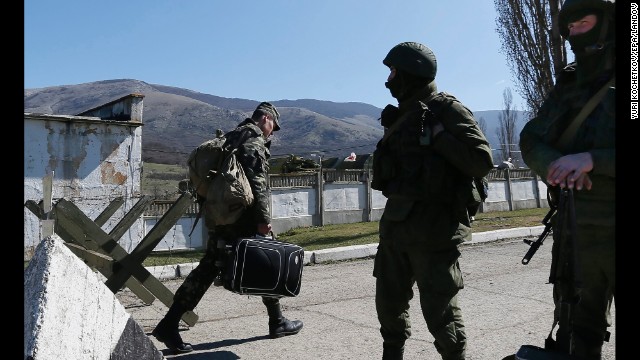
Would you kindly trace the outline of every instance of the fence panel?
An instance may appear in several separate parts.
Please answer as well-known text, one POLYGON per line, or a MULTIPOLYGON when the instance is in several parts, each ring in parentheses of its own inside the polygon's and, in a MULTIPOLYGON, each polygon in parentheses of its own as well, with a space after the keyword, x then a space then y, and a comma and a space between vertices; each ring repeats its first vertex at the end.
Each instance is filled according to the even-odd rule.
MULTIPOLYGON (((306 173, 302 174, 269 174, 269 183, 271 188, 281 190, 294 188, 307 187, 317 188, 317 182, 318 178, 317 173, 306 173)), ((362 184, 366 183, 368 171, 359 169, 347 169, 343 170, 331 169, 322 169, 322 176, 324 183, 346 183, 350 184, 357 183, 362 184)), ((506 182, 509 177, 512 180, 536 179, 535 175, 531 169, 492 169, 487 176, 489 182, 506 182)), ((170 200, 155 200, 148 208, 144 215, 147 216, 160 216, 166 212, 174 202, 170 200)), ((184 216, 197 216, 199 209, 198 203, 193 203, 186 212, 184 216)), ((501 192, 505 191, 506 184, 494 187, 490 186, 489 189, 497 189, 501 192)), ((490 193, 489 199, 502 199, 504 196, 498 196, 492 197, 490 193)), ((536 199, 538 194, 532 193, 528 198, 536 199)), ((495 207, 492 209, 509 209, 509 206, 495 207)))

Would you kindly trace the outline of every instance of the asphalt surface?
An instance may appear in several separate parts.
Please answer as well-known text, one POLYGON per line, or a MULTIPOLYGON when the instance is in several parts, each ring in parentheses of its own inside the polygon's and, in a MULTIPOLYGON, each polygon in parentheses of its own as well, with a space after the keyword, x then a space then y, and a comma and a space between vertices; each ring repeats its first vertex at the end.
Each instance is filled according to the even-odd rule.
MULTIPOLYGON (((375 308, 375 279, 372 275, 373 258, 367 258, 305 265, 301 291, 297 297, 281 299, 283 313, 287 318, 302 320, 305 326, 299 334, 276 339, 269 339, 266 310, 259 297, 238 295, 212 285, 194 311, 200 316, 198 322, 192 328, 181 322, 181 337, 193 345, 194 351, 186 354, 174 354, 150 334, 168 309, 157 299, 152 305, 145 305, 127 289, 118 292, 117 297, 167 359, 200 360, 271 359, 275 358, 332 360, 353 359, 381 359, 382 345, 375 308)), ((462 244, 460 263, 464 276, 465 287, 459 294, 468 339, 467 360, 500 360, 515 353, 523 345, 533 345, 542 347, 552 325, 552 285, 548 284, 552 240, 550 235, 527 266, 520 262, 529 247, 519 237, 462 244)), ((411 303, 412 337, 406 342, 405 359, 440 359, 420 311, 418 288, 414 287, 415 294, 411 303)), ((603 346, 603 360, 615 359, 616 337, 614 306, 612 314, 611 340, 603 346)), ((174 293, 184 279, 177 278, 162 281, 174 293)))

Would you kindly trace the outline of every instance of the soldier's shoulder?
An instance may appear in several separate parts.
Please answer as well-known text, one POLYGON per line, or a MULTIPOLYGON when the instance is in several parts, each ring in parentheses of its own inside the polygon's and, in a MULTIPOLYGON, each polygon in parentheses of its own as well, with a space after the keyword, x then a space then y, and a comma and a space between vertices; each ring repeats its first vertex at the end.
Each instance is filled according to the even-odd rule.
POLYGON ((450 93, 442 91, 433 100, 430 105, 443 110, 441 111, 448 111, 463 115, 466 117, 473 116, 472 111, 457 98, 457 97, 450 93))
POLYGON ((227 132, 227 137, 232 138, 241 138, 249 139, 254 138, 261 137, 262 133, 261 129, 256 125, 252 123, 245 123, 247 124, 242 124, 237 127, 228 133, 227 132))
POLYGON ((428 104, 433 105, 447 105, 453 102, 458 101, 459 101, 453 94, 443 91, 442 91, 438 93, 428 102, 428 104))
POLYGON ((241 132, 251 131, 254 134, 262 133, 261 132, 260 128, 255 124, 251 122, 247 122, 249 123, 244 123, 239 125, 234 131, 241 132))

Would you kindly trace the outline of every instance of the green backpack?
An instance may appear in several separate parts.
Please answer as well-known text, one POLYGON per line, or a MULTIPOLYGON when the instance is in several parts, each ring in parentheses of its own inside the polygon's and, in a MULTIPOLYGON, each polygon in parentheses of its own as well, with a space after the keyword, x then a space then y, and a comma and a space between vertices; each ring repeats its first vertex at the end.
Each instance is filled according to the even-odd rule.
POLYGON ((229 144, 226 135, 219 130, 216 137, 201 144, 190 153, 187 161, 191 190, 200 206, 199 218, 203 210, 205 214, 205 224, 210 229, 217 225, 224 225, 231 224, 238 220, 246 208, 252 204, 254 199, 250 184, 241 165, 235 155, 238 145, 242 143, 244 137, 236 144, 229 144))

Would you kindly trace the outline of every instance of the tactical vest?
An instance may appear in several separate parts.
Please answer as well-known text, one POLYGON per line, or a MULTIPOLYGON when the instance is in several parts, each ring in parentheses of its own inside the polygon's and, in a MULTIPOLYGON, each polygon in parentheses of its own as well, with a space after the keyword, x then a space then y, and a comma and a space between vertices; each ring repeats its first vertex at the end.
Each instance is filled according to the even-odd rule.
POLYGON ((403 121, 402 125, 384 142, 379 142, 374 154, 372 188, 381 191, 386 198, 402 197, 427 200, 438 203, 456 201, 462 188, 471 188, 471 178, 463 174, 443 157, 435 152, 430 144, 431 136, 429 122, 435 116, 440 116, 441 109, 455 99, 452 95, 441 93, 427 105, 420 101, 413 107, 404 111, 396 121, 403 121))

